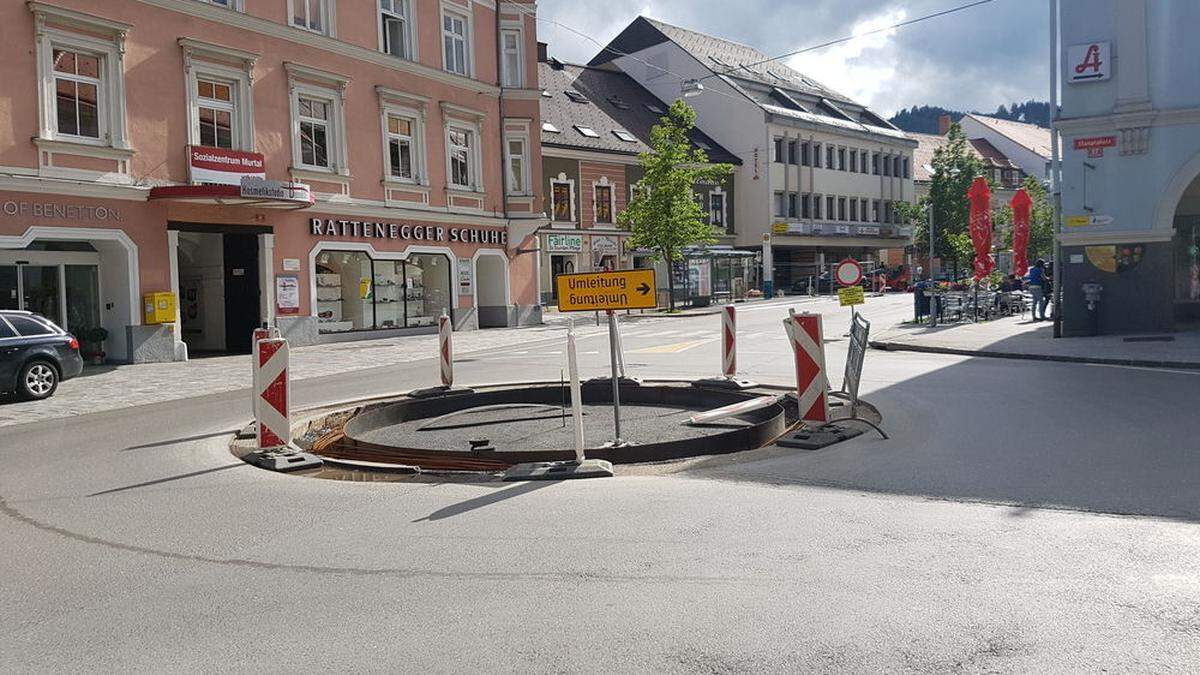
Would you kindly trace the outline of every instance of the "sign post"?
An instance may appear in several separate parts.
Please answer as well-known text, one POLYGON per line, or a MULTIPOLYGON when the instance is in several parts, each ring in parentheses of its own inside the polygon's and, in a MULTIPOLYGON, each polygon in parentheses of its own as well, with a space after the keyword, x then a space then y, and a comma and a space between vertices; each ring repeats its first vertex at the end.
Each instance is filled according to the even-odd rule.
POLYGON ((865 300, 861 285, 863 277, 862 267, 856 260, 846 258, 835 265, 833 276, 841 287, 838 291, 839 306, 849 306, 851 310, 851 324, 853 324, 855 313, 854 305, 863 304, 865 300))
POLYGON ((651 309, 657 306, 655 290, 657 286, 654 269, 627 270, 568 274, 561 274, 555 277, 560 312, 577 312, 604 311, 608 317, 613 404, 614 408, 614 447, 624 444, 620 427, 620 372, 619 338, 615 311, 633 309, 651 309))

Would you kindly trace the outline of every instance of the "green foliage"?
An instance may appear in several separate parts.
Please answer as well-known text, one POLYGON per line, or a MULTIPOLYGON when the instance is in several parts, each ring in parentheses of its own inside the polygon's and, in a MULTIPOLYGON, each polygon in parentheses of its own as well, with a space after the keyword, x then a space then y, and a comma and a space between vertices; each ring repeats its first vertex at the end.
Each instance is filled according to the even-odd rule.
POLYGON ((718 181, 733 171, 730 164, 710 164, 706 152, 692 146, 689 139, 696 120, 696 112, 681 100, 677 100, 651 131, 651 152, 642 154, 638 159, 644 174, 635 187, 633 199, 618 218, 618 222, 631 231, 630 246, 654 250, 656 259, 670 261, 681 260, 684 247, 716 242, 712 226, 707 223, 704 212, 694 195, 694 186, 700 181, 718 181))
POLYGON ((982 161, 969 150, 967 140, 958 123, 952 125, 947 135, 948 142, 936 150, 931 164, 933 169, 928 202, 932 204, 934 220, 935 253, 940 257, 954 261, 961 266, 971 260, 974 254, 970 244, 968 233, 970 205, 967 192, 974 178, 984 172, 982 161), (964 247, 962 243, 964 238, 968 244, 964 247))

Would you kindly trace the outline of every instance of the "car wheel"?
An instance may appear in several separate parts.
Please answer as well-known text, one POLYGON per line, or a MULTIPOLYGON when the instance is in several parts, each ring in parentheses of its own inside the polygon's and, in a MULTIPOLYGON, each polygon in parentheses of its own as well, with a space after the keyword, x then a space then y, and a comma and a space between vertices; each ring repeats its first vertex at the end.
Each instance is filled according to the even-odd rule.
POLYGON ((57 369, 49 362, 42 360, 36 360, 27 364, 21 369, 17 384, 18 392, 22 398, 29 400, 37 400, 44 399, 52 395, 58 386, 59 378, 57 369))

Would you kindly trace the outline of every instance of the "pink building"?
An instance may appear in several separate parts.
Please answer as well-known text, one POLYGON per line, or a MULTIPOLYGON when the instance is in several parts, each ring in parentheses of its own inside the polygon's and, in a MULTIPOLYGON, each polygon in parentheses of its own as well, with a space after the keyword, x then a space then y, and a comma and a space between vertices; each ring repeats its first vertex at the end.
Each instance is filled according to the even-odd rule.
POLYGON ((58 0, 0 3, 5 36, 0 51, 0 308, 37 310, 75 332, 103 325, 109 359, 135 361, 184 360, 189 352, 248 351, 250 330, 263 323, 276 325, 297 345, 431 329, 445 310, 459 329, 514 325, 538 321, 536 229, 547 222, 541 212, 539 121, 534 2, 465 0, 58 0), (174 321, 154 324, 144 316, 143 297, 150 293, 172 293, 178 302, 174 321))

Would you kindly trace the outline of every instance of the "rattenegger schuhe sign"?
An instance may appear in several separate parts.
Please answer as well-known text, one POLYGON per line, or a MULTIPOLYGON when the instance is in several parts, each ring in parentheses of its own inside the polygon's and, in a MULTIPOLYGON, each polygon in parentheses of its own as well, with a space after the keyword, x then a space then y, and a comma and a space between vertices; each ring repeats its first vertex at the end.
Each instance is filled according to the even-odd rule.
POLYGON ((459 243, 489 246, 507 246, 507 231, 502 228, 494 228, 455 226, 450 227, 418 224, 324 218, 312 217, 310 221, 310 233, 314 236, 332 239, 355 238, 459 243))

